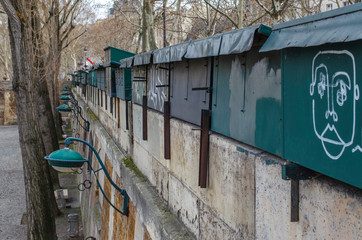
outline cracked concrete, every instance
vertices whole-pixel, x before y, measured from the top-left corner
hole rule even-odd
[[[21,225],[21,219],[26,210],[25,190],[23,172],[23,168],[19,143],[18,130],[18,126],[0,126],[0,202],[0,240],[15,239],[19,240],[26,239],[26,225]]]

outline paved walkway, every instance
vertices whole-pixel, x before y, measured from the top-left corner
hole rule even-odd
[[[0,126],[0,240],[21,240],[26,239],[26,225],[21,225],[21,219],[26,210],[25,192],[23,171],[17,126]]]

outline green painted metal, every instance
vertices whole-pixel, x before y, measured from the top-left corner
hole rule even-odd
[[[115,69],[116,89],[116,97],[117,97],[124,100],[131,100],[132,92],[132,80],[131,69],[127,68],[118,68],[116,69]]]
[[[95,148],[88,142],[78,138],[69,137],[64,141],[66,148],[56,151],[47,156],[44,157],[48,162],[51,165],[56,169],[62,171],[66,171],[70,168],[71,169],[80,167],[86,162],[93,173],[100,190],[103,195],[105,199],[115,210],[124,215],[128,216],[129,197],[125,189],[122,189],[115,184],[109,174],[104,164]],[[105,194],[102,186],[99,182],[96,172],[101,170],[103,170],[105,176],[113,187],[123,196],[123,206],[122,210],[116,207]],[[72,141],[80,142],[84,144],[89,147],[90,151],[92,151],[96,157],[100,166],[98,170],[94,170],[93,166],[91,161],[82,157],[79,153],[72,150],[68,148]]]
[[[97,87],[101,90],[105,91],[106,89],[105,79],[106,75],[105,73],[105,69],[102,65],[98,67],[96,71],[97,71]]]
[[[107,58],[108,56],[108,54],[106,53],[106,59],[107,63],[109,61],[119,62],[122,59],[130,57],[135,55],[136,54],[127,51],[110,46],[109,46],[104,49],[105,53],[106,52],[109,52],[109,58]]]
[[[61,95],[60,100],[72,100],[67,96],[62,96]]]
[[[328,43],[350,42],[362,39],[361,29],[362,13],[362,3],[358,3],[352,5],[310,16],[278,24],[273,27],[273,31],[266,43],[262,47],[261,51],[265,51],[278,50],[293,47],[304,47],[317,46]]]
[[[290,162],[282,166],[282,179],[285,180],[303,180],[310,179],[319,175],[321,175],[314,171],[296,164]]]
[[[362,100],[360,96],[360,86],[362,86],[362,40],[353,42],[323,45],[318,47],[300,48],[290,48],[282,50],[283,67],[284,127],[284,158],[301,165],[358,187],[362,189],[362,177],[361,173],[362,165]]]
[[[84,70],[78,70],[77,78],[79,83],[83,83],[81,84],[85,85],[87,84],[87,80],[88,72]]]
[[[107,90],[107,95],[111,96],[115,96],[123,99],[130,98],[131,92],[131,77],[128,70],[123,72],[121,71],[117,71],[117,74],[126,74],[123,76],[117,76],[116,80],[116,73],[115,69],[120,67],[120,60],[130,57],[134,56],[136,54],[129,52],[123,50],[109,46],[103,50],[105,50],[106,60],[107,62],[103,64],[107,69],[110,68],[110,70],[106,70],[106,74]],[[124,84],[120,85],[120,81],[123,77]],[[121,95],[120,92],[124,92]]]
[[[45,157],[48,162],[51,166],[61,167],[70,168],[78,168],[80,167],[89,160],[85,159],[77,152],[67,148],[64,149],[62,149],[52,152],[49,156]]]
[[[131,100],[132,96],[132,70],[130,68],[126,68],[125,70],[124,68],[124,76],[125,96],[125,100]]]
[[[90,84],[92,86],[97,87],[97,71],[93,69],[89,72],[88,77],[88,84]]]
[[[67,105],[64,104],[57,107],[57,109],[58,111],[63,112],[71,112],[72,108]],[[66,100],[64,101],[68,101],[70,100]]]
[[[282,136],[283,131],[282,120],[281,72],[281,68],[280,64],[281,58],[279,51],[265,54],[258,53],[258,48],[254,48],[243,54],[226,55],[215,58],[214,65],[212,107],[212,119],[211,130],[232,138],[257,147],[274,154],[282,156]]]

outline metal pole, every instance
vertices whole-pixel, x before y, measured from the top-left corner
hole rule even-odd
[[[65,146],[68,147],[71,143],[71,141],[77,141],[86,144],[94,153],[101,167],[101,168],[95,171],[92,166],[92,165],[89,160],[87,161],[95,177],[100,190],[108,203],[117,211],[123,215],[128,215],[128,209],[129,197],[126,191],[125,190],[120,188],[114,183],[105,167],[105,166],[96,150],[91,144],[84,140],[78,138],[70,137],[65,140]],[[105,194],[96,174],[96,172],[101,171],[99,170],[103,170],[106,177],[113,187],[120,192],[121,195],[123,195],[123,208],[124,209],[120,210],[115,206],[113,205]]]
[[[167,0],[163,0],[163,15],[162,13],[163,17],[163,43],[165,44],[163,44],[165,48],[167,46],[166,39],[166,6]]]

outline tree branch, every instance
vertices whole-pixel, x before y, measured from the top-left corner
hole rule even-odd
[[[215,11],[224,16],[237,28],[239,28],[238,24],[225,13],[211,4],[209,1],[205,0],[204,1],[205,3],[215,10]]]
[[[271,11],[266,8],[259,0],[255,0],[259,6],[263,8],[263,9],[267,14],[272,15]]]
[[[86,31],[85,29],[84,31],[74,38],[67,42],[67,44],[61,49],[66,49],[72,42],[76,40],[83,35]]]
[[[131,21],[125,13],[121,10],[120,11],[122,15],[123,15],[127,22],[128,22],[132,25],[138,28],[142,28],[142,26],[136,24]]]

